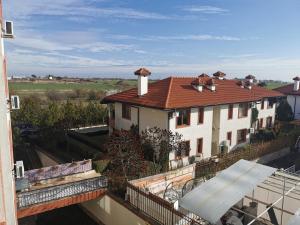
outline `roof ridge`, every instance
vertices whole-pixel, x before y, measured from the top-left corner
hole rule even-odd
[[[170,80],[170,81],[167,94],[165,105],[165,108],[169,108],[166,106],[168,106],[169,98],[171,91],[172,84],[173,82],[173,78],[175,78],[171,76],[170,78],[169,76]]]

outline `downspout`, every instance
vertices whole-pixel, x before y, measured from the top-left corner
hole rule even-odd
[[[137,120],[138,124],[138,132],[140,135],[140,107],[138,107],[138,116]]]
[[[295,95],[294,98],[295,99],[294,102],[294,118],[295,120],[295,116],[296,110],[295,112],[297,98],[296,97]]]

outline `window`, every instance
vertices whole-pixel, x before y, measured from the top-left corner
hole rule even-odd
[[[204,108],[199,108],[198,111],[198,122],[199,124],[203,124],[204,120]]]
[[[272,126],[272,117],[267,117],[267,119],[266,124],[267,128],[271,128]]]
[[[263,128],[263,124],[264,120],[262,117],[259,121],[259,127],[260,129]]]
[[[227,132],[227,141],[229,142],[229,146],[231,146],[232,140],[232,132]]]
[[[233,117],[233,104],[230,104],[228,107],[228,120],[232,119]]]
[[[246,142],[247,130],[248,129],[241,129],[243,130],[238,130],[237,133],[237,144],[240,144]]]
[[[274,104],[274,101],[270,99],[268,99],[267,108],[268,109],[272,109]]]
[[[127,104],[122,104],[122,118],[130,120],[131,118],[131,106]]]
[[[262,98],[261,105],[261,109],[264,109],[265,100],[263,99]]]
[[[203,138],[199,138],[197,141],[197,152],[198,154],[202,154],[203,152]]]
[[[248,115],[248,103],[241,103],[240,105],[239,103],[238,117],[240,118],[247,117]]]
[[[180,143],[179,148],[179,152],[176,153],[176,158],[188,157],[189,156],[190,148],[190,141],[184,141]]]
[[[176,121],[177,122],[176,126],[179,127],[189,126],[190,124],[190,110],[181,110],[180,109],[179,114]]]

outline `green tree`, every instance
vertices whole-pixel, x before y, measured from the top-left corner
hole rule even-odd
[[[277,119],[280,121],[289,121],[293,120],[294,116],[291,106],[289,105],[286,99],[282,100],[281,100],[279,105],[277,109]]]

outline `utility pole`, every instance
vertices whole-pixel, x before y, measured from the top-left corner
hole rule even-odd
[[[0,225],[17,225],[16,193],[15,188],[14,173],[13,175],[14,167],[13,151],[12,132],[11,125],[10,108],[9,93],[7,76],[6,71],[6,61],[4,51],[4,38],[13,38],[13,30],[12,23],[7,23],[3,20],[2,7],[2,0],[0,0],[0,66]]]

